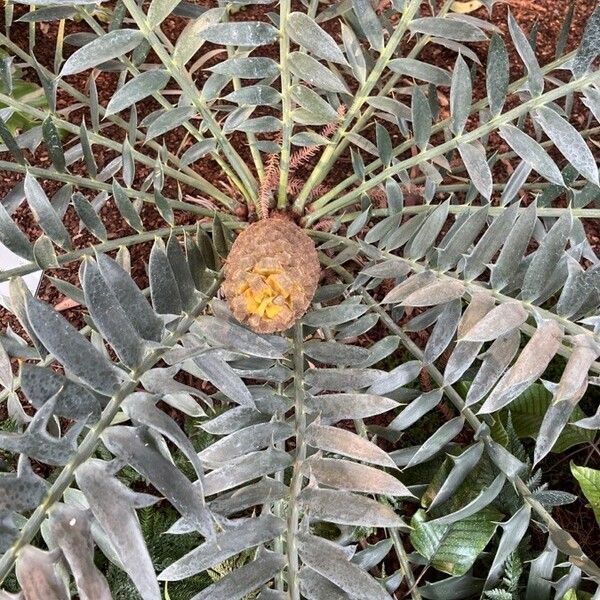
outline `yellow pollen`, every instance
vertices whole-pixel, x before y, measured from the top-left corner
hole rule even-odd
[[[283,285],[279,277],[284,271],[278,268],[267,268],[257,266],[247,273],[247,279],[239,286],[238,291],[245,299],[247,312],[269,320],[279,315],[286,305],[290,309],[292,291]]]

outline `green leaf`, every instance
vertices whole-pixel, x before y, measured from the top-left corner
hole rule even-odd
[[[141,43],[144,37],[141,31],[133,29],[121,29],[106,33],[73,53],[64,64],[59,76],[64,77],[64,76],[79,73],[109,60],[120,56],[132,50]]]
[[[528,437],[536,440],[544,416],[552,401],[552,394],[545,389],[542,384],[533,384],[530,388],[513,401],[508,409],[504,409],[501,414],[502,421],[506,422],[509,410],[515,431],[520,438]],[[552,449],[553,453],[561,453],[576,445],[589,442],[594,439],[594,432],[569,425],[568,424],[558,438]],[[585,417],[584,412],[576,406],[568,422],[572,423]]]
[[[591,505],[598,523],[600,526],[600,470],[598,470],[582,466],[578,466],[571,462],[570,465],[572,474],[577,479],[586,498]]]
[[[486,507],[478,513],[458,522],[448,525],[431,525],[427,523],[425,511],[421,510],[417,511],[411,521],[412,531],[410,536],[411,542],[417,552],[423,556],[435,569],[454,576],[463,575],[469,570],[487,545],[496,531],[497,521],[501,518],[501,514],[492,508]]]

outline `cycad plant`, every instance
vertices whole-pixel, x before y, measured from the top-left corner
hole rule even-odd
[[[142,600],[458,598],[599,598],[600,566],[551,515],[554,506],[575,501],[575,495],[548,489],[542,462],[551,452],[594,441],[600,414],[589,415],[588,384],[598,385],[600,342],[600,268],[585,225],[600,216],[598,169],[592,151],[600,114],[600,8],[592,12],[577,51],[564,54],[573,10],[567,11],[554,62],[540,67],[530,38],[509,13],[507,36],[486,18],[494,2],[483,0],[478,16],[451,11],[456,2],[346,0],[334,3],[246,0],[201,5],[177,0],[94,2],[87,0],[36,0],[34,9],[5,1],[1,59],[0,128],[4,154],[0,169],[17,183],[0,202],[0,241],[26,263],[0,272],[0,282],[10,282],[7,303],[23,331],[4,326],[0,341],[0,397],[20,427],[0,433],[0,579],[6,583],[0,598],[108,600],[114,596],[105,567],[123,571]],[[168,502],[180,515],[163,536],[196,536],[200,543],[167,566],[154,567],[138,512],[164,509]],[[31,293],[21,277],[39,270],[80,309],[79,328]],[[11,93],[16,68],[41,85],[48,107],[24,101]],[[38,61],[35,42],[48,22],[56,43],[54,59]],[[103,218],[113,206],[134,233],[114,238],[115,221]],[[525,77],[510,82],[508,44],[524,64]],[[453,58],[450,70],[422,59],[432,46]],[[600,482],[580,471],[589,501],[598,508]],[[18,224],[21,215],[33,215],[40,234],[33,240]],[[25,115],[34,127],[20,133],[6,125],[13,114]],[[136,253],[147,269],[133,269],[129,249],[150,241],[152,250]],[[107,104],[97,83],[101,73],[117,85]],[[575,106],[584,117],[583,131],[569,123]],[[485,97],[474,99],[473,82],[485,81]],[[197,588],[174,583],[195,579]]]

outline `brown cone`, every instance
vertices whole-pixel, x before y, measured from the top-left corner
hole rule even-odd
[[[275,216],[255,222],[239,234],[231,249],[226,262],[223,289],[234,316],[256,332],[269,333],[286,330],[307,311],[316,290],[320,273],[320,265],[314,243],[302,229],[284,217]]]

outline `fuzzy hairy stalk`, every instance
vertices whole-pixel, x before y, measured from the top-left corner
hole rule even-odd
[[[312,172],[305,185],[295,202],[294,207],[296,211],[301,214],[308,199],[311,190],[323,180],[327,173],[337,147],[340,141],[367,100],[372,91],[375,87],[405,34],[411,21],[421,5],[421,0],[411,0],[405,5],[400,19],[388,41],[382,50],[376,62],[364,83],[358,89],[342,123],[335,133],[330,144],[325,149],[316,167]]]
[[[423,151],[412,157],[401,161],[384,169],[379,173],[353,190],[334,200],[323,203],[324,197],[316,205],[322,206],[306,217],[307,226],[327,215],[331,214],[352,204],[364,193],[376,186],[382,184],[388,178],[416,166],[424,162],[446,154],[456,149],[460,144],[472,142],[480,139],[498,128],[515,120],[533,110],[575,92],[579,91],[600,81],[600,70],[588,74],[538,96],[534,97],[510,110],[493,118],[487,123],[453,138],[447,142]]]
[[[64,492],[69,488],[74,479],[76,469],[93,456],[104,430],[110,426],[120,408],[121,404],[126,397],[135,391],[143,374],[154,366],[170,348],[174,346],[187,331],[195,320],[205,309],[218,290],[221,280],[220,274],[215,280],[204,296],[189,313],[184,316],[173,331],[162,342],[161,347],[151,351],[130,375],[130,379],[121,385],[104,410],[98,422],[87,434],[68,464],[64,467],[57,478],[49,489],[43,501],[28,519],[14,544],[0,559],[0,583],[2,583],[13,567],[20,549],[32,541],[52,508],[62,497]]]
[[[245,192],[251,197],[257,193],[256,181],[247,165],[226,137],[212,112],[209,108],[184,65],[177,64],[161,42],[149,23],[146,15],[134,0],[123,0],[124,4],[138,27],[162,63],[179,85],[182,91],[190,100],[201,115],[208,128],[217,141],[229,163],[240,178],[245,188]]]
[[[297,538],[300,520],[298,497],[302,489],[303,476],[302,471],[303,463],[306,457],[305,433],[306,427],[306,417],[304,409],[304,376],[303,331],[301,321],[297,321],[293,328],[294,352],[293,356],[294,372],[294,397],[295,405],[294,414],[296,453],[293,468],[290,490],[288,510],[286,541],[286,550],[288,562],[287,577],[288,596],[290,600],[300,600],[299,573],[299,560],[297,544]]]

